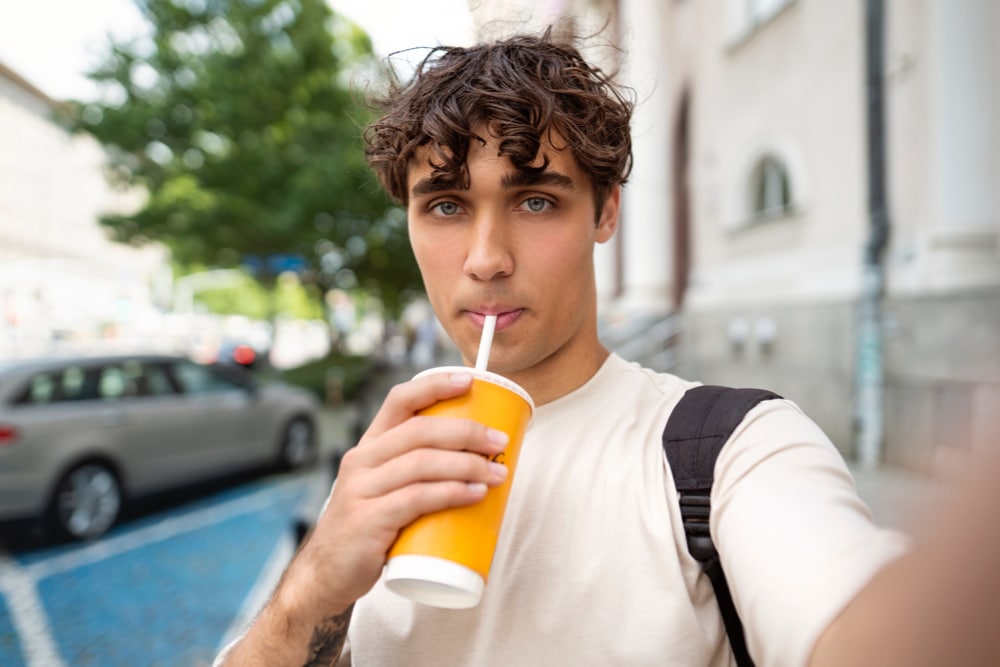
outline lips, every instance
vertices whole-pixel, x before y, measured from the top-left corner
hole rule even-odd
[[[500,331],[513,325],[520,317],[524,313],[524,308],[490,307],[483,307],[472,310],[467,310],[466,313],[477,328],[483,328],[486,315],[497,315],[496,331]]]

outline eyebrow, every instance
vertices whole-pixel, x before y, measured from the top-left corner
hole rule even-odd
[[[538,186],[545,185],[558,187],[567,190],[575,190],[575,186],[573,180],[568,176],[559,172],[547,171],[540,172],[530,171],[517,171],[503,176],[501,183],[501,188],[508,189],[527,186]]]
[[[417,197],[438,192],[455,189],[464,189],[455,181],[450,179],[432,178],[425,178],[416,182],[411,190],[410,197]]]
[[[549,171],[537,172],[516,171],[516,172],[504,175],[501,181],[501,188],[506,189],[529,186],[554,186],[570,191],[575,190],[575,184],[570,177],[562,173]],[[410,197],[416,197],[454,189],[468,189],[452,179],[425,178],[416,182],[411,190]]]

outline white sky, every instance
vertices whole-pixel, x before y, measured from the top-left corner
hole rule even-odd
[[[131,0],[0,0],[0,61],[54,99],[87,99],[94,95],[93,87],[83,74],[106,48],[108,34],[120,39],[141,33],[145,24]],[[472,28],[466,0],[328,0],[335,11],[353,20],[371,35],[376,51],[382,55],[414,46],[433,46],[439,44],[466,44],[471,40]]]

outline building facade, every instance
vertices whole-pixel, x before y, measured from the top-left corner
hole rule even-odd
[[[159,311],[155,303],[157,291],[169,290],[171,275],[166,253],[161,247],[134,248],[110,241],[97,221],[102,214],[122,211],[137,204],[135,195],[112,189],[105,178],[105,153],[89,136],[71,134],[56,121],[58,104],[28,82],[0,63],[0,358],[45,353],[61,348],[99,348],[110,344],[149,343],[160,331]]]
[[[815,0],[620,0],[613,2],[552,2],[549,11],[582,17],[585,24],[612,13],[611,27],[626,57],[621,78],[636,90],[635,169],[624,193],[621,235],[598,253],[602,318],[612,321],[642,320],[674,312],[680,325],[677,373],[708,382],[766,386],[794,400],[824,428],[845,455],[925,471],[944,469],[969,450],[1000,438],[1000,122],[1000,6],[992,0],[898,0],[842,2]],[[869,248],[878,247],[873,202],[888,230],[887,243],[874,262]],[[876,451],[864,450],[862,431],[875,429]],[[871,114],[873,100],[882,100],[883,114]],[[866,322],[878,325],[873,336],[864,335]],[[866,302],[875,304],[874,317],[866,318]],[[474,3],[499,9],[511,3]],[[866,378],[879,380],[874,395]],[[871,118],[882,117],[881,132]]]

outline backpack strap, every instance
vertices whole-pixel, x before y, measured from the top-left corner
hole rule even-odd
[[[663,432],[662,442],[678,493],[681,512],[689,550],[692,556],[702,564],[702,569],[711,581],[737,665],[741,667],[752,667],[754,663],[749,655],[741,622],[733,602],[721,563],[710,534],[710,499],[716,459],[723,446],[751,408],[761,401],[782,397],[770,391],[759,389],[740,389],[711,385],[703,385],[688,390],[671,413]]]

